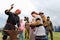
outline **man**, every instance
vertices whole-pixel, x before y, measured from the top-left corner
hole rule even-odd
[[[47,19],[43,12],[39,12],[39,14],[41,17],[43,21],[43,25],[45,29],[47,28]],[[45,40],[48,40],[47,31],[47,29],[46,31],[46,36]]]
[[[39,12],[39,14],[41,17],[43,21],[43,25],[46,29],[47,26],[47,22],[46,24],[47,20],[47,19],[43,12]]]
[[[47,32],[50,33],[51,40],[53,40],[53,31],[52,33],[53,29],[53,26],[51,20],[50,22],[50,18],[51,17],[47,16]]]
[[[25,24],[25,39],[29,39],[29,34],[30,28],[28,24],[29,22],[29,18],[28,17],[24,17],[24,21],[26,21]]]
[[[15,30],[15,27],[16,23],[19,28],[20,23],[19,16],[17,15],[21,14],[21,10],[18,9],[14,12],[16,13],[9,12],[13,9],[13,5],[15,4],[12,4],[10,9],[5,10],[5,14],[9,16],[8,17],[6,24],[4,28],[4,30]],[[3,31],[3,40],[6,40],[9,34],[5,31]],[[13,35],[12,34],[12,36],[13,36]]]
[[[34,17],[35,18],[35,22],[31,23],[29,23],[32,28],[32,26],[35,27],[35,33],[34,31],[35,36],[35,40],[45,40],[45,34],[46,36],[45,31],[45,30],[42,24],[43,24],[41,17],[38,15],[37,14],[34,10],[31,14],[33,18]]]

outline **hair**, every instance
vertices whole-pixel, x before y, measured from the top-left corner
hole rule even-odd
[[[47,18],[50,18],[48,15]]]
[[[41,13],[43,16],[44,13],[43,12],[39,12],[39,16]]]
[[[27,16],[23,17],[26,18],[26,17]]]
[[[32,15],[33,14],[38,14],[34,11],[30,14]]]

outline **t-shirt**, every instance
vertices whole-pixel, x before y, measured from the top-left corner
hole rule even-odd
[[[24,23],[22,22],[20,22],[20,25],[19,30],[22,31],[24,30]]]
[[[45,36],[46,34],[45,35],[45,30],[43,26],[38,26],[40,27],[35,27],[35,32],[33,33],[37,36]],[[36,19],[40,19],[41,20],[41,24],[43,24],[42,18],[39,16],[38,15],[35,19],[36,22]]]

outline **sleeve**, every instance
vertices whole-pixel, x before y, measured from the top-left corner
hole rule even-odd
[[[19,28],[20,24],[20,18],[18,16],[18,20],[17,25]]]
[[[12,15],[12,12],[8,12],[8,10],[5,10],[5,14],[8,15]]]
[[[34,27],[35,27],[39,25],[40,25],[40,18],[38,18],[40,17],[36,18],[36,20],[35,24],[33,23],[29,26]],[[39,20],[39,21],[38,22],[38,20]]]
[[[43,19],[43,21],[46,22],[47,20],[46,16],[44,14]]]
[[[51,21],[50,20],[50,24],[53,31],[53,25]]]
[[[40,18],[36,18],[36,22],[38,20],[40,20]]]

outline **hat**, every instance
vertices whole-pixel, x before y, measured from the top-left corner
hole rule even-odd
[[[18,9],[14,12],[18,12],[21,13],[21,11],[22,10]]]

